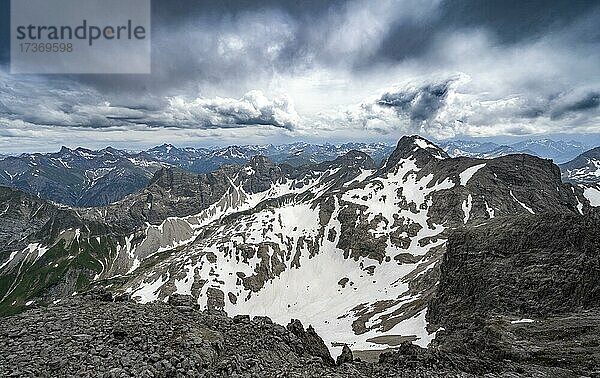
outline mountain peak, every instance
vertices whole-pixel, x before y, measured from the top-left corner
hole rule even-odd
[[[171,144],[165,143],[164,144],[157,146],[154,147],[147,151],[152,152],[161,152],[168,153],[172,150],[177,150],[177,148]]]
[[[410,136],[403,136],[399,141],[396,148],[386,162],[384,167],[391,167],[396,165],[400,160],[412,158],[417,161],[417,165],[421,166],[425,164],[433,158],[438,159],[444,159],[449,158],[448,154],[440,148],[428,140],[417,135]]]
[[[273,166],[274,164],[271,159],[263,155],[256,155],[254,156],[253,156],[249,159],[248,166],[253,166],[251,167],[260,166]]]
[[[92,153],[96,152],[96,151],[82,147],[78,147],[73,151],[80,153]]]
[[[120,150],[118,150],[111,146],[106,146],[108,147],[105,147],[102,151],[113,153],[115,153],[119,151]]]
[[[366,153],[361,151],[355,150],[351,150],[346,153],[342,155],[335,159],[335,163],[343,163],[343,165],[350,167],[360,167],[366,169],[371,169],[375,168],[375,163],[371,157]]]

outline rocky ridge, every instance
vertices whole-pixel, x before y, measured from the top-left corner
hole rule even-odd
[[[23,191],[37,197],[68,206],[89,207],[102,206],[116,202],[148,185],[154,173],[162,167],[170,167],[197,173],[211,173],[226,165],[244,166],[255,156],[265,156],[275,163],[288,165],[296,168],[333,160],[352,151],[359,151],[368,154],[378,165],[394,151],[394,146],[381,143],[348,143],[340,145],[319,145],[299,142],[283,145],[252,145],[204,148],[180,147],[165,144],[140,152],[132,152],[109,147],[99,150],[91,150],[81,147],[74,149],[63,147],[56,153],[37,153],[8,156],[0,156],[0,184]],[[464,156],[487,159],[514,154],[528,154],[544,158],[551,158],[558,163],[564,163],[585,151],[585,145],[575,142],[557,142],[550,140],[534,140],[514,144],[510,146],[488,142],[464,141],[453,141],[441,143],[441,148],[452,157]]]
[[[219,312],[199,312],[191,298],[177,297],[169,305],[162,303],[139,305],[132,302],[107,302],[86,296],[43,308],[33,309],[23,314],[0,320],[2,327],[0,334],[0,374],[4,377],[41,377],[46,376],[103,377],[289,377],[328,375],[334,377],[359,376],[350,366],[337,369],[321,339],[296,321],[286,328],[276,324],[266,317],[249,317],[239,316],[232,319]]]
[[[156,171],[164,167],[180,169],[196,173],[211,173],[226,165],[244,166],[255,156],[267,156],[276,163],[290,165],[296,167],[332,160],[352,150],[360,150],[369,153],[379,162],[393,150],[392,146],[381,144],[349,143],[337,146],[333,145],[318,145],[303,143],[295,143],[286,145],[248,146],[236,146],[208,148],[179,148],[166,144],[140,152],[130,152],[109,147],[99,150],[91,150],[84,148],[71,149],[63,146],[59,152],[23,154],[16,156],[0,156],[0,185],[20,190],[31,195],[63,205],[81,207],[97,207],[116,202],[148,185]]]

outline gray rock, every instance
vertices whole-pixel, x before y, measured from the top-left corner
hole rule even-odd
[[[352,363],[354,359],[353,356],[352,352],[348,346],[348,345],[344,344],[341,354],[336,358],[336,363],[337,365],[341,365],[345,363]]]

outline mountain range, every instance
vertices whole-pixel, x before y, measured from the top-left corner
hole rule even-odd
[[[465,141],[460,140],[441,143],[440,145],[451,157],[466,156],[478,158],[491,158],[513,154],[524,153],[553,160],[557,163],[564,163],[573,159],[590,148],[586,144],[574,141],[555,141],[548,139],[541,139],[537,140],[528,140],[516,143],[506,145],[502,145],[491,142]]]
[[[179,148],[166,144],[138,153],[134,153],[109,147],[95,151],[83,148],[71,149],[63,146],[59,152],[43,154],[38,153],[0,158],[0,184],[18,189],[38,197],[69,206],[83,207],[100,206],[115,202],[147,186],[155,172],[162,167],[173,167],[197,173],[211,172],[225,165],[244,165],[254,156],[262,155],[267,156],[275,162],[298,166],[331,160],[354,149],[366,152],[379,162],[393,150],[392,146],[376,143],[371,144],[351,143],[338,146],[330,145],[312,145],[304,143],[296,143],[288,145],[242,146],[234,146],[212,149]]]
[[[119,150],[109,147],[96,151],[82,148],[72,149],[63,146],[59,152],[46,154],[36,153],[16,156],[0,157],[0,185],[12,187],[41,198],[65,205],[77,207],[103,206],[117,201],[147,186],[156,172],[163,167],[172,167],[196,173],[210,173],[225,165],[245,165],[254,156],[265,156],[275,163],[299,167],[333,160],[353,150],[364,152],[372,158],[375,164],[379,164],[393,151],[394,147],[383,143],[348,143],[340,145],[318,145],[299,142],[285,145],[243,146],[232,146],[220,148],[180,148],[166,144],[141,152]],[[584,151],[584,146],[575,142],[556,142],[548,140],[540,140],[519,143],[511,146],[503,146],[492,143],[457,141],[440,144],[451,157],[465,156],[477,158],[491,158],[521,153],[562,160],[576,155]],[[569,163],[569,171],[588,169],[588,179],[595,183],[598,177],[593,175],[597,168],[593,164],[586,169],[585,157]],[[591,161],[598,161],[593,156]],[[564,178],[569,180],[568,174]]]

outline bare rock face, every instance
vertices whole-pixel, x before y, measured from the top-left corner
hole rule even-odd
[[[342,349],[342,351],[340,355],[336,358],[336,363],[337,365],[341,365],[345,363],[352,363],[354,359],[353,356],[351,349],[345,344]]]
[[[249,162],[241,173],[247,177],[247,178],[244,182],[243,188],[249,193],[255,193],[262,192],[269,189],[271,187],[272,183],[277,181],[283,177],[282,169],[267,158],[263,156],[256,156],[251,158]]]
[[[211,311],[223,311],[225,305],[224,298],[224,294],[221,290],[214,288],[210,287],[207,291],[207,309]]]
[[[176,307],[185,308],[193,308],[198,309],[199,307],[194,299],[191,295],[183,295],[174,293],[170,296],[168,300],[168,304],[169,304]]]
[[[498,219],[480,227],[454,231],[449,237],[448,248],[441,266],[440,285],[427,315],[432,327],[442,327],[446,330],[438,334],[435,344],[445,352],[475,355],[495,366],[504,360],[563,368],[575,375],[584,374],[600,369],[600,351],[598,340],[600,333],[600,228],[599,212],[592,212],[587,216],[553,213]]]
[[[335,362],[331,356],[329,351],[322,339],[318,336],[312,326],[309,326],[305,331],[303,326],[299,320],[294,319],[287,325],[287,329],[298,338],[303,346],[306,353],[316,356],[321,357],[324,362],[325,363],[331,366],[335,365]]]
[[[118,234],[126,234],[140,230],[147,223],[157,225],[169,217],[183,217],[198,213],[217,201],[226,191],[230,187],[231,178],[236,175],[240,167],[225,166],[213,172],[204,174],[196,174],[171,168],[161,168],[154,174],[148,186],[118,202],[106,206],[103,212],[99,212],[97,208],[84,209],[78,210],[82,217],[88,221],[96,221],[105,223],[111,226],[111,231]]]

